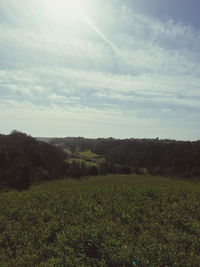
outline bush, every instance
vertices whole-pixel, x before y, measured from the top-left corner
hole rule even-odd
[[[24,190],[29,188],[31,184],[30,175],[30,168],[28,165],[22,166],[18,165],[14,165],[7,173],[7,186],[11,188],[13,188],[17,190]]]

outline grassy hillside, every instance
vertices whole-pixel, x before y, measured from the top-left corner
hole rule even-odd
[[[81,158],[87,162],[90,162],[96,165],[97,166],[103,162],[105,161],[105,159],[99,155],[94,153],[90,150],[86,150],[88,151],[83,151],[79,152],[77,156]]]
[[[77,162],[78,163],[85,163],[87,167],[88,166],[94,166],[98,167],[99,165],[98,164],[91,161],[83,160],[85,159],[75,158],[76,157],[72,158],[74,157],[70,158],[67,160],[67,162],[72,163],[73,163],[73,161]]]
[[[94,157],[98,157],[98,155],[94,153],[90,150],[85,151],[79,152],[79,155],[87,158],[93,159]]]
[[[191,182],[167,178],[131,175],[110,175],[106,176],[91,177],[81,180],[59,180],[42,184],[38,186],[32,186],[28,191],[20,192],[13,191],[0,194],[0,266],[39,266],[43,267],[60,266],[133,266],[133,260],[139,266],[199,266],[200,258],[200,184],[196,182]]]

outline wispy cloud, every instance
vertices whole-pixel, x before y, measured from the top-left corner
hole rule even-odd
[[[103,8],[107,7],[106,11],[95,17],[88,13],[88,19],[82,19],[80,25],[64,24],[54,24],[43,12],[42,2],[29,0],[25,3],[21,0],[17,3],[12,1],[1,2],[0,39],[0,108],[1,114],[0,119],[6,126],[6,118],[23,118],[35,121],[37,117],[55,123],[58,119],[76,125],[83,123],[87,124],[89,134],[91,124],[101,125],[105,135],[114,135],[117,128],[121,127],[120,136],[127,136],[122,129],[127,128],[127,133],[130,137],[133,125],[138,125],[138,134],[144,135],[144,127],[158,130],[149,130],[152,136],[164,135],[164,129],[167,136],[177,136],[177,138],[187,138],[197,136],[198,128],[197,123],[200,110],[200,92],[199,88],[200,80],[200,32],[189,25],[185,25],[168,20],[164,22],[130,10],[125,3],[121,2],[121,8],[116,8],[114,1],[109,2],[103,1],[97,3]],[[194,128],[188,133],[188,125]],[[77,135],[75,131],[81,127],[76,126],[73,135]],[[179,127],[186,130],[179,133]]]

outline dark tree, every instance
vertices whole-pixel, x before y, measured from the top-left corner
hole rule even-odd
[[[22,167],[21,171],[21,175],[19,176],[17,181],[15,185],[15,189],[20,190],[20,191],[25,190],[29,188],[31,184],[30,175],[30,167],[28,165],[24,165],[26,166]]]

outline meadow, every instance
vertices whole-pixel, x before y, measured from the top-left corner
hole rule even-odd
[[[82,164],[81,163],[87,164],[85,165],[87,166],[94,166],[98,167],[100,165],[91,161],[86,160],[79,158],[72,157],[68,159],[67,158],[67,162],[72,163],[74,162]]]
[[[88,151],[82,151],[78,153],[78,156],[82,158],[83,160],[84,158],[87,163],[88,161],[96,165],[97,166],[106,160],[101,156],[97,154],[92,152],[91,150],[86,150]]]
[[[0,193],[0,266],[21,266],[26,267],[37,266],[41,267],[66,266],[171,266],[200,266],[200,183],[196,181],[188,181],[156,176],[133,175],[112,175],[92,177],[88,177],[81,179],[63,179],[32,186],[29,190],[21,192],[13,191]]]
[[[92,159],[99,156],[97,154],[92,152],[91,150],[86,150],[88,151],[83,151],[79,152],[79,155],[85,157],[89,159]]]

